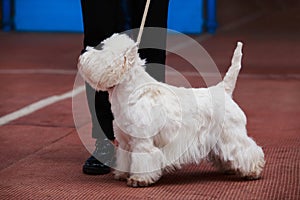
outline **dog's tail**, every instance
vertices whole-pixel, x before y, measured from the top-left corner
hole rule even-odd
[[[226,93],[230,94],[231,96],[233,92],[235,87],[238,75],[241,68],[242,50],[242,46],[243,46],[242,42],[238,42],[231,61],[231,65],[224,78],[223,81],[224,88]]]

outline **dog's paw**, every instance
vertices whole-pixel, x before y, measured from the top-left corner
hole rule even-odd
[[[135,187],[146,187],[152,185],[150,184],[153,184],[148,181],[137,178],[131,178],[133,177],[129,178],[128,178],[127,182],[127,186],[133,187],[137,188]]]
[[[115,171],[114,174],[114,179],[117,180],[122,181],[126,181],[128,179],[129,175],[128,173],[118,172]]]

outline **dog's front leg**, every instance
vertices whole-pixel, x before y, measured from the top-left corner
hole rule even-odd
[[[130,152],[124,148],[120,145],[119,145],[116,151],[116,164],[115,169],[113,173],[114,173],[114,177],[116,180],[125,181],[126,181],[129,176],[129,168],[130,156],[131,152]]]
[[[126,181],[129,176],[130,166],[131,152],[130,148],[129,141],[130,136],[126,135],[117,125],[114,120],[114,130],[117,141],[118,139],[119,144],[116,150],[116,164],[114,174],[114,178],[117,180],[121,180],[121,181],[125,180]]]
[[[127,182],[127,186],[138,187],[143,187],[148,186],[156,182],[161,177],[164,164],[164,157],[162,151],[158,148],[154,146],[152,139],[133,139],[130,143],[132,152],[131,157],[130,176]]]

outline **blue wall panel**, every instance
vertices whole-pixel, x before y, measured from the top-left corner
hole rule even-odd
[[[169,9],[169,14],[168,27],[177,31],[187,33],[201,33],[202,31],[203,26],[204,22],[203,15],[203,0],[170,0]]]
[[[15,0],[15,29],[21,31],[70,31],[81,32],[83,29],[81,11],[80,0]],[[203,24],[203,0],[170,0],[169,18],[168,22],[169,28],[180,32],[189,33],[201,33]]]
[[[82,23],[81,9],[80,4],[80,0],[15,0],[15,26],[16,30],[27,31],[82,31],[83,28]]]

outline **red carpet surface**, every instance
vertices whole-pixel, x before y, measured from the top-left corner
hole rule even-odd
[[[248,117],[248,133],[265,151],[266,163],[262,179],[254,181],[245,181],[234,175],[224,175],[204,162],[200,165],[189,165],[174,173],[164,175],[157,184],[146,188],[129,188],[125,183],[114,180],[112,174],[101,176],[89,176],[82,173],[82,165],[89,155],[79,137],[74,125],[72,113],[72,98],[67,98],[3,125],[0,130],[0,199],[192,199],[262,199],[279,200],[284,199],[295,200],[300,199],[300,125],[299,121],[300,111],[299,101],[300,97],[300,25],[299,8],[294,8],[287,10],[281,10],[271,13],[263,14],[252,20],[234,27],[220,29],[214,36],[193,36],[209,53],[222,73],[227,70],[236,41],[240,40],[244,42],[243,68],[239,77],[234,97]],[[82,34],[52,33],[0,33],[0,78],[1,100],[0,115],[4,116],[44,98],[65,93],[72,90],[76,73],[76,64],[82,43]],[[193,86],[204,85],[195,73],[188,70],[180,59],[170,53],[167,63],[183,73]],[[171,73],[167,74],[167,78],[171,83],[176,77]],[[177,35],[170,35],[175,41]],[[89,134],[89,129],[85,130]]]

